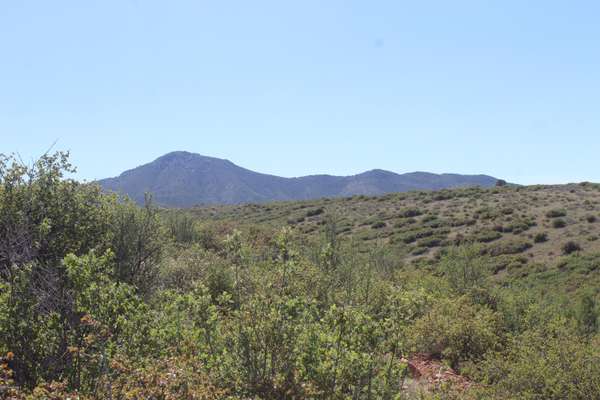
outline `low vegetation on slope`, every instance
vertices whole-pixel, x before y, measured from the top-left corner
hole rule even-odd
[[[250,232],[260,227],[274,231],[287,225],[301,242],[316,244],[325,226],[332,226],[341,241],[350,242],[361,253],[368,253],[375,247],[384,247],[402,266],[434,266],[447,248],[468,244],[479,244],[483,252],[491,256],[494,273],[498,279],[523,278],[543,273],[547,276],[558,270],[566,255],[586,256],[600,253],[600,185],[588,183],[557,186],[501,187],[490,189],[475,188],[393,194],[377,197],[358,196],[342,199],[325,199],[313,201],[196,208],[189,213],[208,229],[230,227]],[[573,279],[573,290],[582,280]]]
[[[148,202],[144,208],[102,193],[97,187],[65,179],[62,174],[70,169],[65,155],[46,156],[29,168],[7,157],[0,164],[0,397],[16,399],[459,399],[600,399],[600,362],[597,297],[600,256],[597,243],[600,190],[592,184],[551,187],[475,189],[263,205],[196,209],[191,211],[158,210]],[[435,367],[441,372],[423,379],[418,375]]]

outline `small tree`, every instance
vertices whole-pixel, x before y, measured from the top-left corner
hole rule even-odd
[[[150,196],[146,195],[144,208],[140,208],[130,200],[126,200],[122,203],[114,207],[111,222],[111,247],[115,254],[115,266],[114,273],[117,280],[136,286],[142,293],[150,290],[158,274],[158,266],[162,257],[165,232],[158,215],[158,210],[154,207]]]
[[[577,319],[579,328],[581,333],[585,335],[592,335],[598,331],[598,311],[597,311],[595,298],[589,293],[585,293],[578,303],[577,310]]]
[[[479,245],[466,245],[450,248],[447,254],[443,256],[440,262],[440,268],[444,273],[452,289],[461,294],[466,294],[471,288],[480,287],[488,274],[489,268],[489,261],[487,256],[482,255],[482,247]]]
[[[74,298],[69,289],[69,281],[63,260],[67,254],[84,255],[92,250],[105,248],[108,234],[108,210],[114,198],[101,195],[100,189],[96,185],[82,184],[65,176],[75,171],[68,160],[68,153],[59,152],[52,155],[45,154],[31,165],[26,165],[14,156],[0,156],[0,286],[2,290],[0,305],[2,320],[0,324],[0,345],[16,354],[12,364],[17,383],[27,386],[34,386],[40,378],[49,381],[63,377],[72,367],[75,361],[69,354],[69,339],[74,328],[78,325],[79,317],[74,310]]]

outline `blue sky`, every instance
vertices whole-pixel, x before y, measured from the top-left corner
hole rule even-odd
[[[67,1],[0,1],[0,153],[18,152],[27,160],[44,152],[57,139],[57,149],[70,149],[82,180],[112,176],[174,150],[185,150],[228,159],[253,170],[287,176],[317,173],[351,174],[378,167],[400,172],[423,170],[435,172],[485,173],[520,183],[554,183],[600,179],[599,156],[600,138],[600,1],[459,1],[338,1],[334,0],[270,1],[153,1],[137,0]]]

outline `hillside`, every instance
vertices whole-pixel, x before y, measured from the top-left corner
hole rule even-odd
[[[189,207],[201,204],[234,204],[316,199],[326,197],[343,197],[357,195],[376,195],[417,190],[437,190],[451,188],[476,186],[489,187],[494,186],[498,179],[484,175],[433,174],[422,172],[415,172],[402,175],[382,170],[374,170],[352,176],[317,175],[295,178],[285,178],[254,172],[238,166],[229,161],[186,152],[174,152],[165,155],[150,163],[125,172],[118,177],[101,180],[97,182],[105,189],[127,195],[138,203],[142,203],[146,192],[152,193],[156,203],[168,207]]]
[[[495,273],[501,276],[523,277],[536,273],[556,271],[567,252],[574,251],[564,247],[571,242],[580,247],[577,253],[583,255],[600,253],[600,189],[598,185],[584,183],[554,186],[509,187],[485,189],[477,188],[393,194],[378,197],[356,196],[349,198],[253,205],[211,207],[199,207],[192,210],[193,216],[206,223],[240,228],[273,227],[290,226],[295,234],[307,241],[318,239],[324,230],[324,225],[333,221],[341,239],[364,251],[369,251],[375,246],[383,246],[402,263],[425,263],[438,257],[441,250],[449,246],[464,243],[478,243],[493,256]],[[587,276],[559,274],[577,284]]]

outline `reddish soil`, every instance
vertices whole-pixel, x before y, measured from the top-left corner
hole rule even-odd
[[[408,366],[411,378],[420,384],[430,389],[434,389],[444,385],[450,384],[457,389],[462,390],[469,389],[473,384],[470,380],[458,374],[453,370],[439,361],[426,354],[415,354],[406,361]]]

